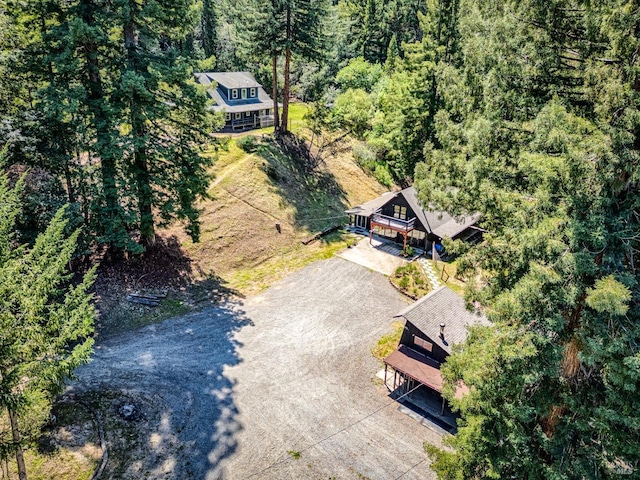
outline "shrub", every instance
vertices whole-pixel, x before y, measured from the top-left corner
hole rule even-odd
[[[354,146],[352,150],[354,157],[359,165],[366,171],[372,175],[380,184],[390,188],[394,185],[393,178],[386,163],[378,159],[376,151],[367,144],[365,143],[359,143]]]
[[[251,135],[240,137],[235,141],[237,146],[244,151],[249,153],[255,151],[257,147],[257,142],[256,137]]]
[[[373,173],[374,178],[381,184],[389,188],[393,186],[393,180],[387,166],[383,164],[377,164]]]

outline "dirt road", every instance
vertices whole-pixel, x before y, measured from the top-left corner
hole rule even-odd
[[[241,303],[230,304],[166,322],[98,345],[93,361],[77,372],[79,380],[70,385],[70,392],[102,391],[131,400],[141,412],[139,423],[141,435],[125,468],[116,473],[108,468],[111,478],[188,479],[372,479],[433,479],[421,442],[440,443],[439,436],[398,411],[374,375],[381,366],[369,353],[378,338],[389,331],[390,318],[406,305],[406,300],[391,287],[384,276],[339,258],[315,263],[287,277],[263,293]],[[108,438],[111,443],[124,440]]]

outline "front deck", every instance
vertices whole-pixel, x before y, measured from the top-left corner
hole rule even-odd
[[[408,220],[383,215],[379,209],[371,216],[370,239],[376,226],[394,231],[399,233],[403,236],[404,242],[403,248],[406,248],[408,234],[415,229],[416,218],[415,217]]]

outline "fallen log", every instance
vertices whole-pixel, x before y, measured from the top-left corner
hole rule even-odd
[[[314,241],[319,239],[335,231],[339,230],[342,226],[338,224],[339,225],[334,225],[325,229],[311,237],[308,238],[302,241],[302,244],[307,245],[313,242]]]
[[[160,295],[150,294],[142,294],[135,292],[127,295],[126,300],[133,303],[141,304],[154,307],[160,305],[161,299],[167,295],[158,294]]]

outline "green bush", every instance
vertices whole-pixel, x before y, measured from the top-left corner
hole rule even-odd
[[[236,145],[244,151],[249,153],[255,151],[257,148],[257,141],[256,137],[251,135],[239,137],[236,141]]]
[[[353,147],[352,152],[357,162],[363,169],[369,173],[381,184],[389,188],[393,186],[394,182],[387,164],[377,158],[377,152],[365,143],[359,143]]]
[[[389,188],[393,186],[393,180],[386,164],[377,164],[373,173],[375,179],[381,184]]]

